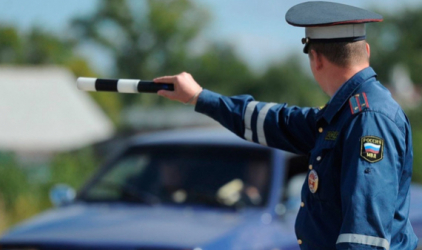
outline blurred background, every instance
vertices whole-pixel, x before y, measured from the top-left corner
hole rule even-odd
[[[48,190],[57,183],[65,183],[78,189],[96,168],[131,135],[165,129],[198,126],[216,126],[210,120],[194,113],[193,108],[165,100],[155,95],[145,94],[139,95],[108,93],[86,93],[77,90],[75,81],[78,76],[113,78],[151,79],[155,77],[187,71],[205,88],[227,95],[251,94],[260,101],[287,102],[291,105],[310,106],[323,106],[329,99],[319,88],[311,76],[306,55],[302,53],[301,39],[305,29],[289,26],[283,18],[287,10],[302,1],[254,0],[131,0],[70,0],[66,1],[44,0],[0,0],[0,234],[16,223],[52,206],[48,198]],[[421,110],[422,62],[422,2],[418,0],[395,1],[391,0],[344,0],[339,2],[373,10],[384,15],[384,22],[368,25],[367,32],[372,51],[371,63],[383,84],[388,87],[409,116],[413,130],[414,156],[414,182],[422,183],[422,114]]]

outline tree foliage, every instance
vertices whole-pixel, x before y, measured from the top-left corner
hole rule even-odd
[[[369,42],[371,46],[371,64],[375,69],[378,74],[379,79],[384,83],[389,83],[394,67],[399,64],[405,66],[409,72],[411,78],[415,85],[422,86],[422,76],[420,72],[422,68],[422,32],[422,8],[414,8],[412,9],[405,9],[399,12],[389,13],[383,13],[384,21],[380,23],[368,25],[368,32]],[[422,182],[422,118],[419,106],[406,112],[412,125],[414,156],[414,171],[413,180]]]
[[[215,44],[201,55],[193,59],[185,70],[190,72],[199,83],[205,88],[219,92],[226,95],[235,95],[247,91],[249,86],[256,80],[256,76],[251,71],[247,64],[241,60],[239,58],[235,53],[233,48],[231,46],[222,44]]]
[[[111,53],[115,70],[110,76],[121,78],[131,78],[150,79],[158,76],[183,71],[189,57],[189,43],[199,34],[207,20],[207,12],[198,7],[193,1],[185,0],[153,0],[145,1],[141,4],[122,0],[102,0],[96,12],[92,15],[74,20],[73,25],[76,34],[83,41],[90,42],[105,49]],[[121,95],[123,106],[130,105],[140,100],[137,96],[129,95]],[[146,104],[152,102],[146,97],[141,100]],[[156,104],[160,99],[155,97],[151,104]]]
[[[400,12],[389,14],[383,14],[385,20],[380,23],[368,25],[369,42],[371,45],[371,63],[378,73],[381,81],[388,83],[393,67],[399,63],[405,66],[409,69],[411,77],[416,84],[422,85],[422,76],[420,72],[422,68],[422,36],[420,31],[422,30],[422,8],[415,8],[413,9],[406,9]]]
[[[42,29],[35,27],[28,32],[20,33],[13,27],[9,26],[0,26],[0,61],[2,64],[15,65],[61,65],[70,69],[75,75],[79,75],[83,74],[88,75],[94,75],[87,62],[75,52],[76,42],[72,40],[62,38],[44,31]]]
[[[282,103],[286,102],[291,105],[295,105],[304,107],[309,106],[323,106],[328,101],[328,97],[319,87],[317,83],[313,80],[308,72],[306,72],[300,63],[298,56],[293,55],[282,62],[270,66],[264,74],[259,80],[258,84],[255,84],[250,91],[256,94],[257,98],[268,101]]]

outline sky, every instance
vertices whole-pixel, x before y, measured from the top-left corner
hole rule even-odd
[[[224,41],[233,45],[241,57],[245,59],[252,68],[259,70],[272,62],[285,59],[294,52],[300,52],[302,48],[301,39],[304,35],[304,29],[290,26],[285,21],[285,14],[289,8],[304,1],[294,0],[193,0],[208,9],[211,14],[211,21],[198,40],[199,43],[207,43],[207,41]],[[35,25],[53,33],[64,34],[69,26],[69,21],[76,16],[83,16],[91,14],[100,0],[69,0],[65,1],[51,0],[0,0],[0,24],[11,24],[24,31]],[[357,7],[375,9],[387,12],[399,12],[405,8],[422,7],[422,0],[345,0],[341,1],[332,0],[336,2],[353,5]],[[95,53],[90,58],[94,68],[100,71],[107,71],[106,67],[110,67],[99,53]]]

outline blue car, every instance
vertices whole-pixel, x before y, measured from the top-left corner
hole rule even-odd
[[[120,152],[101,168],[74,197],[72,189],[60,185],[51,193],[52,199],[58,206],[35,217],[15,227],[2,236],[0,243],[0,250],[24,249],[29,250],[65,249],[177,250],[222,250],[226,249],[253,250],[299,250],[294,231],[294,222],[300,203],[300,190],[306,176],[307,168],[307,158],[247,142],[226,131],[201,129],[197,130],[170,131],[136,137]],[[416,233],[422,237],[422,187],[412,186],[412,200],[411,217]]]

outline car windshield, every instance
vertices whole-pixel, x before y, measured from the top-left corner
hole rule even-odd
[[[191,145],[171,145],[161,146],[138,147],[132,148],[124,154],[116,161],[100,172],[80,194],[79,199],[84,201],[131,202],[146,204],[166,203],[186,205],[197,205],[231,207],[235,208],[249,206],[265,206],[269,190],[270,166],[270,151],[265,149],[244,147]]]

